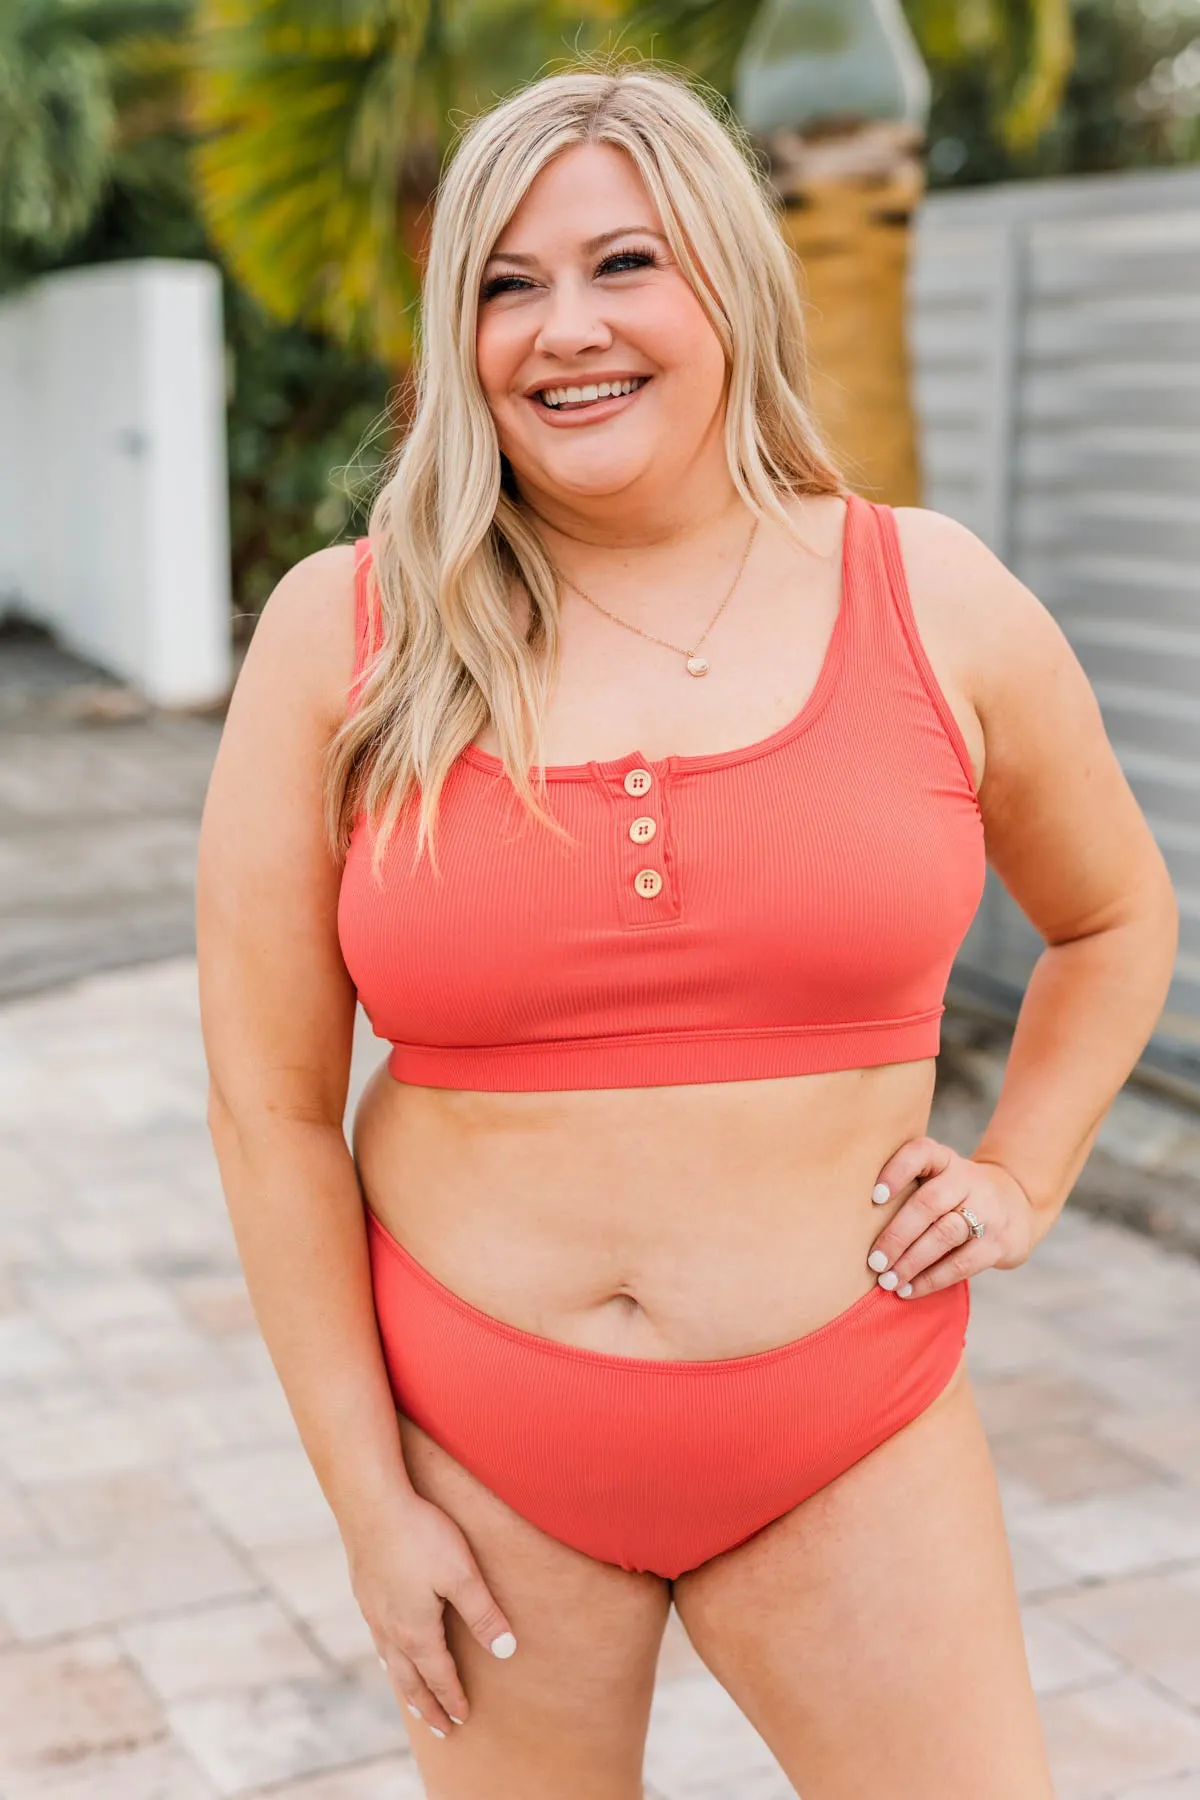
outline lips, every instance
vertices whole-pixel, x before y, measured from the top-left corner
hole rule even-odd
[[[568,403],[557,406],[548,405],[540,398],[540,390],[524,396],[535,410],[539,422],[551,430],[568,430],[584,428],[605,422],[616,414],[636,405],[641,394],[651,385],[653,377],[644,377],[630,392],[598,398],[593,401]]]
[[[602,404],[606,400],[627,399],[650,381],[649,375],[610,376],[598,377],[586,382],[545,384],[534,390],[527,396],[544,409],[557,413],[584,409]],[[600,388],[620,388],[620,392],[597,393],[595,389]]]

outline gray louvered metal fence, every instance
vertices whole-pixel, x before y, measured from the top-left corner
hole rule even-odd
[[[1097,691],[1111,739],[1173,871],[1182,911],[1181,944],[1172,993],[1146,1062],[1200,1090],[1200,168],[1007,186],[932,197],[921,210],[912,275],[913,337],[927,504],[968,524],[1046,602],[1064,629]],[[1041,941],[991,875],[985,898],[955,971],[959,991],[1014,1009]]]

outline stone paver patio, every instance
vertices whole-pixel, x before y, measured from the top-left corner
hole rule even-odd
[[[0,1795],[3,1800],[192,1800],[273,1795],[276,1800],[416,1800],[420,1793],[400,1719],[348,1588],[339,1544],[250,1315],[204,1127],[204,1084],[191,961],[182,958],[17,1000],[0,1009]],[[1200,1800],[1200,1265],[1113,1225],[1071,1213],[1027,1269],[977,1282],[970,1355],[1006,1493],[1035,1672],[1062,1800]],[[784,1800],[790,1791],[764,1748],[672,1629],[665,1645],[646,1768],[653,1800]],[[368,1036],[356,1065],[356,1087],[379,1050]]]
[[[27,993],[92,972],[185,953],[193,947],[193,889],[198,820],[222,725],[219,717],[153,712],[127,689],[38,634],[0,630],[0,998]]]

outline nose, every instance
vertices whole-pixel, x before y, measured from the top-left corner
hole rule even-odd
[[[603,319],[599,306],[599,297],[586,280],[573,276],[554,282],[542,313],[534,348],[552,357],[570,358],[587,349],[608,347],[612,342],[612,333]]]

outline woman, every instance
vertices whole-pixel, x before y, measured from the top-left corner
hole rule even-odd
[[[1172,962],[1175,911],[1163,863],[1109,748],[1089,686],[1049,615],[969,532],[944,518],[848,497],[807,414],[794,271],[738,135],[673,75],[585,67],[538,82],[475,121],[443,181],[432,229],[415,420],[362,543],[312,555],[286,575],[264,612],[235,692],[203,824],[199,920],[212,1130],[256,1314],[346,1546],[354,1591],[412,1723],[414,1752],[433,1800],[634,1800],[660,1639],[672,1600],[698,1652],[764,1737],[805,1800],[1016,1800],[1050,1795],[993,1475],[962,1363],[969,1276],[1021,1263],[1047,1231],[1161,1008]],[[1025,999],[999,1106],[970,1160],[925,1137],[945,979],[979,899],[986,854],[1047,942]],[[391,1049],[357,1108],[353,1159],[342,1130],[356,993]]]

